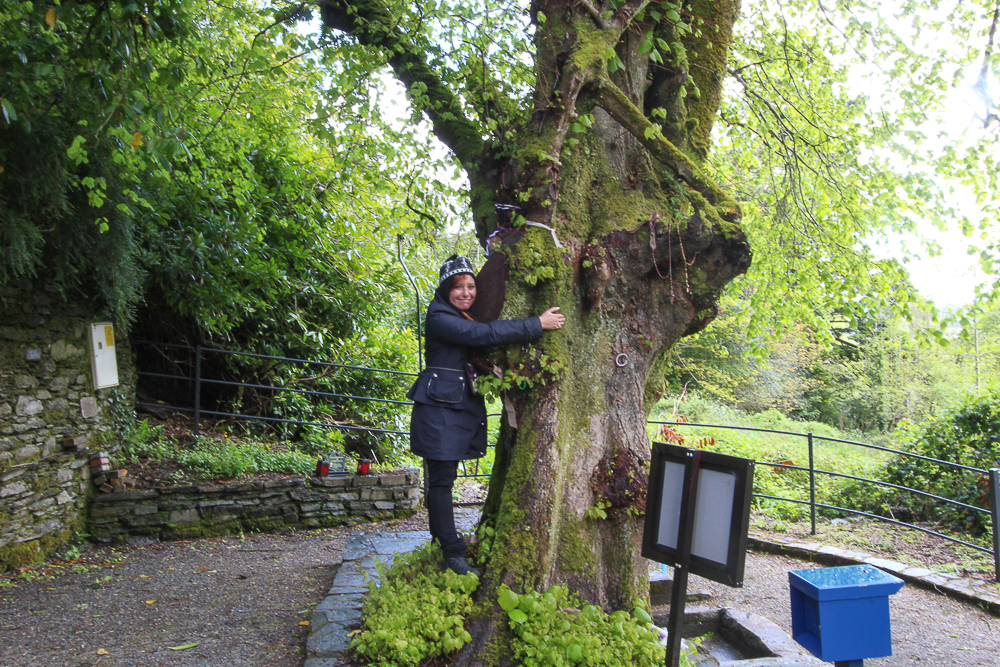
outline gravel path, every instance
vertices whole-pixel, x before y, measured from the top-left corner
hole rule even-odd
[[[1000,663],[1000,620],[975,606],[949,598],[945,595],[907,584],[895,595],[890,598],[890,613],[893,636],[893,656],[864,660],[865,667],[901,666],[910,665],[950,667],[997,667]],[[787,632],[791,632],[788,571],[819,567],[816,563],[783,556],[748,552],[743,588],[732,588],[694,576],[689,581],[689,591],[706,590],[712,593],[712,598],[703,604],[718,607],[730,607],[757,613],[775,622]]]
[[[423,512],[408,521],[278,535],[260,535],[162,543],[124,549],[115,554],[103,549],[85,555],[92,560],[116,558],[121,562],[83,573],[67,573],[74,565],[44,570],[57,576],[0,588],[0,664],[4,667],[251,667],[302,667],[304,645],[312,610],[328,591],[348,536],[353,532],[427,530]],[[914,665],[995,667],[1000,664],[1000,620],[974,607],[908,584],[891,601],[895,656],[865,661],[870,667]],[[776,555],[749,554],[744,588],[736,590],[692,576],[689,590],[708,589],[713,593],[710,606],[727,606],[759,613],[790,631],[787,571],[812,567],[816,564]],[[170,649],[196,643],[192,648]]]
[[[78,562],[26,572],[21,576],[45,573],[51,577],[0,587],[0,666],[5,667],[269,667],[300,667],[303,662],[308,619],[329,588],[349,534],[358,530],[424,530],[427,519],[418,517],[405,521],[295,533],[167,542],[114,550],[103,548],[86,552],[81,560],[113,562],[80,574],[71,572],[86,566]]]

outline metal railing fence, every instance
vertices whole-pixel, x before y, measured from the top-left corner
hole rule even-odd
[[[868,443],[815,435],[811,432],[806,433],[748,427],[698,423],[650,420],[648,424],[735,430],[777,434],[805,438],[808,452],[808,467],[776,462],[755,461],[756,465],[807,472],[809,477],[809,501],[804,500],[754,493],[755,498],[808,505],[810,514],[811,534],[816,535],[817,509],[824,509],[871,518],[884,522],[906,527],[956,543],[980,552],[992,555],[994,563],[995,580],[1000,582],[1000,468],[985,469],[969,466]],[[816,502],[816,481],[817,475],[848,479],[913,494],[990,517],[992,537],[992,549],[918,525],[859,510]],[[986,476],[988,480],[988,509],[972,505],[916,489],[883,481],[817,468],[815,462],[816,441],[824,441],[849,445],[890,453],[899,456],[921,460],[947,467],[962,472]]]
[[[285,392],[325,399],[338,399],[344,401],[374,402],[402,406],[413,406],[411,401],[296,388],[279,385],[266,385],[205,377],[202,371],[202,362],[206,354],[219,354],[292,364],[360,371],[393,376],[410,381],[419,374],[404,371],[297,358],[250,353],[204,346],[156,342],[136,339],[131,341],[133,345],[181,349],[193,352],[192,375],[186,375],[138,371],[137,376],[191,382],[191,406],[175,405],[137,401],[136,405],[151,408],[173,410],[192,414],[192,434],[199,436],[204,417],[223,418],[296,426],[305,426],[388,435],[409,436],[408,431],[350,424],[319,422],[205,409],[202,404],[202,387],[207,384],[279,392]],[[481,472],[480,460],[476,459],[471,468],[463,461],[460,477],[488,477],[489,472]],[[489,413],[488,419],[498,418],[500,413]]]
[[[754,493],[754,498],[808,505],[812,534],[816,534],[817,510],[823,509],[861,516],[917,530],[993,556],[996,580],[1000,583],[1000,470],[972,467],[873,444],[798,432],[739,426],[651,420],[648,424],[758,432],[806,438],[808,453],[808,466],[756,460],[757,465],[806,472],[809,478],[809,500],[798,499]],[[296,388],[277,385],[266,385],[203,377],[202,360],[205,354],[230,355],[284,363],[308,365],[391,375],[408,381],[418,374],[403,371],[296,358],[256,354],[208,347],[134,340],[132,344],[186,349],[194,353],[192,376],[139,371],[138,376],[192,382],[192,403],[190,407],[157,403],[137,402],[139,406],[193,413],[193,434],[198,436],[203,416],[255,421],[275,424],[308,426],[389,435],[408,436],[408,431],[350,424],[318,422],[204,409],[201,402],[203,384],[211,384],[278,392],[287,392],[324,399],[373,402],[411,407],[412,402],[399,400]],[[909,487],[815,467],[816,441],[825,441],[870,449],[941,465],[963,472],[988,476],[988,510]],[[816,496],[817,475],[846,479],[892,489],[941,502],[983,515],[989,515],[992,531],[992,549],[917,525],[867,512],[818,502]],[[489,476],[489,471],[481,471],[478,458],[470,471],[463,461],[460,477],[472,478]],[[492,413],[487,416],[491,419],[499,417],[500,413]]]

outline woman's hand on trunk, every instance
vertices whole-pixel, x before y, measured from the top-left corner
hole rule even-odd
[[[565,316],[557,312],[561,309],[558,307],[554,307],[547,310],[541,315],[539,317],[543,330],[553,330],[561,328],[565,322]]]

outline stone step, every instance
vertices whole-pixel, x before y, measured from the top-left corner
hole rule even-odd
[[[672,574],[658,568],[649,571],[650,587],[650,606],[655,607],[670,604],[672,588]],[[712,597],[711,593],[704,589],[693,588],[689,585],[686,599],[688,604],[707,601]]]

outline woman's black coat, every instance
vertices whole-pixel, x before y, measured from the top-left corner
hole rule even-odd
[[[483,396],[472,396],[464,370],[468,355],[468,348],[516,343],[528,343],[541,337],[543,332],[539,316],[518,320],[497,320],[487,324],[465,319],[459,310],[438,295],[429,305],[426,320],[426,366],[406,396],[414,401],[410,430],[410,448],[413,453],[427,459],[446,461],[467,460],[484,456],[487,449],[486,410]]]

